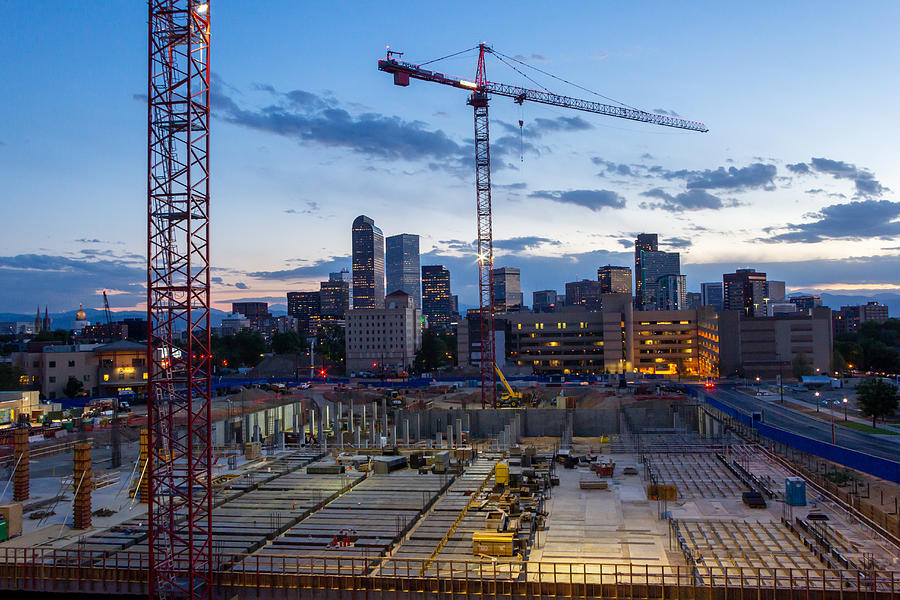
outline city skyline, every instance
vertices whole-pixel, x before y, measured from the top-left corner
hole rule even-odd
[[[411,31],[401,14],[363,5],[351,11],[331,6],[319,10],[275,2],[258,11],[217,4],[214,22],[213,221],[213,301],[220,308],[240,299],[282,302],[287,290],[315,289],[328,273],[350,265],[347,227],[356,214],[370,214],[384,231],[416,231],[421,237],[421,263],[446,265],[463,305],[475,304],[474,219],[471,116],[463,94],[422,84],[399,89],[374,67],[388,42],[416,63],[469,47],[482,39],[530,64],[642,109],[670,111],[708,123],[710,134],[688,134],[534,106],[519,107],[497,98],[492,104],[496,267],[521,267],[523,290],[560,289],[608,264],[632,265],[631,239],[640,231],[659,232],[662,250],[680,252],[689,291],[747,265],[788,283],[788,291],[868,292],[900,290],[898,175],[888,148],[899,132],[895,120],[883,120],[881,99],[896,96],[897,82],[882,76],[899,56],[888,29],[899,8],[886,2],[871,12],[823,3],[814,14],[795,6],[730,7],[687,5],[676,11],[572,5],[584,18],[549,15],[536,2],[511,11],[489,6],[478,25],[456,24],[458,8],[417,7],[425,22],[448,23],[440,30]],[[2,192],[6,221],[33,225],[9,228],[0,255],[1,310],[28,313],[37,301],[54,310],[102,307],[99,290],[108,289],[113,309],[140,306],[144,297],[145,92],[143,6],[124,6],[114,17],[101,8],[50,2],[50,6],[8,6],[0,49],[21,59],[0,64],[0,72],[21,91],[2,100],[8,124],[0,134],[0,174],[11,184]],[[327,25],[289,42],[259,36],[252,52],[239,41],[283,22],[335,24],[340,44]],[[436,64],[448,73],[472,77],[472,53]],[[536,87],[494,60],[487,71],[492,80]],[[759,45],[756,31],[791,27],[791,39]],[[51,60],[61,69],[52,94],[39,75]],[[555,91],[581,97],[592,96],[554,80],[538,79]],[[853,43],[835,47],[849,32]]]

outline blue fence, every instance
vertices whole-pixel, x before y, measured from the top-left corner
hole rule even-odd
[[[770,440],[842,465],[895,483],[900,483],[900,463],[804,436],[762,423],[753,421],[752,416],[716,399],[706,396],[703,401],[750,428],[754,426],[760,435]],[[697,395],[694,390],[691,395]]]

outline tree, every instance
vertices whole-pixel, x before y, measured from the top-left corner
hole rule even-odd
[[[9,363],[0,363],[0,391],[14,391],[22,389],[22,382],[21,377],[25,375],[25,372],[21,369]]]
[[[805,353],[799,352],[792,360],[792,372],[795,378],[799,380],[804,376],[812,375],[812,366]]]
[[[832,367],[833,371],[837,372],[842,375],[848,368],[847,362],[842,354],[839,350],[835,349],[833,353],[832,363]]]
[[[897,409],[899,401],[897,387],[880,378],[868,378],[858,385],[856,399],[857,404],[863,415],[872,417],[872,427],[875,428],[878,417],[892,416]]]
[[[424,330],[422,338],[422,348],[417,352],[414,363],[414,370],[419,373],[426,372],[442,367],[453,365],[455,361],[456,345],[456,337],[451,334],[438,334],[430,330]]]
[[[83,383],[74,376],[69,376],[68,380],[64,389],[64,394],[69,398],[73,398],[77,396],[84,388]]]
[[[59,330],[45,331],[40,332],[30,339],[33,342],[60,342],[63,344],[67,344],[71,342],[71,335],[69,331],[60,329]]]
[[[260,361],[267,348],[265,341],[259,331],[242,331],[233,336],[217,337],[212,338],[212,350],[217,364],[226,364],[233,369],[241,366],[252,367],[256,366]]]
[[[306,351],[306,341],[300,334],[294,331],[275,334],[272,339],[272,349],[275,354],[298,354]]]
[[[323,357],[327,360],[329,364],[341,370],[345,367],[345,332],[343,327],[331,324],[323,324],[317,337],[316,349],[316,353],[319,357]]]

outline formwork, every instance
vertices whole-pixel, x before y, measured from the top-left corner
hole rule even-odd
[[[91,445],[87,443],[79,443],[74,446],[74,455],[73,482],[75,486],[74,492],[73,515],[74,523],[73,528],[78,530],[90,528],[91,524],[91,494],[93,487],[91,457]]]
[[[30,462],[29,451],[28,428],[20,427],[15,430],[13,436],[14,463],[15,467],[13,489],[13,500],[17,502],[22,502],[28,499],[30,495],[30,490],[29,467]]]

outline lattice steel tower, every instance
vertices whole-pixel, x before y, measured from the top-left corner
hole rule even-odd
[[[193,0],[149,0],[148,157],[148,315],[149,509],[150,597],[210,598],[212,566],[211,527],[210,318],[209,225],[209,2]]]

